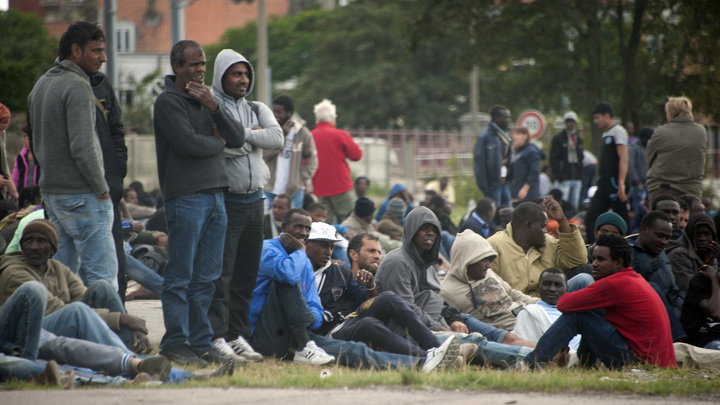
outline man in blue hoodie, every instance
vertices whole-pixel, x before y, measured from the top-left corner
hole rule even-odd
[[[263,190],[270,177],[270,172],[263,159],[263,149],[280,149],[283,144],[283,133],[270,108],[263,103],[246,100],[253,90],[254,74],[252,66],[242,55],[230,49],[224,49],[217,55],[214,70],[213,92],[220,106],[230,117],[244,128],[245,144],[240,148],[225,148],[223,153],[229,182],[229,189],[225,191],[225,207],[228,220],[223,257],[222,275],[215,282],[215,294],[208,313],[214,332],[213,343],[218,350],[226,355],[252,361],[259,361],[263,358],[247,342],[251,333],[248,310],[257,276],[263,244],[263,215],[264,211]]]
[[[203,366],[209,362],[223,364],[228,359],[216,349],[212,340],[214,333],[208,315],[214,292],[214,281],[220,277],[222,270],[222,257],[227,221],[223,196],[229,185],[223,154],[224,148],[241,148],[246,140],[244,127],[222,108],[208,87],[204,85],[206,58],[201,46],[196,41],[182,40],[173,46],[170,57],[174,74],[165,77],[165,90],[154,103],[154,124],[158,173],[163,196],[168,233],[168,258],[161,297],[166,332],[161,341],[161,353],[172,361]]]

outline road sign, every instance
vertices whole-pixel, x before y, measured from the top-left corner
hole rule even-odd
[[[525,126],[529,130],[531,138],[536,139],[543,135],[546,128],[546,120],[543,114],[536,110],[527,110],[522,113],[518,119],[517,123],[517,127]]]

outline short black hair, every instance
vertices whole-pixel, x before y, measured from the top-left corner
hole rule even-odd
[[[379,241],[378,237],[372,234],[368,233],[361,233],[356,235],[348,242],[347,253],[349,258],[349,254],[351,250],[359,253],[361,248],[364,244],[364,238],[375,241]]]
[[[475,211],[478,215],[482,215],[484,213],[491,211],[494,205],[494,200],[493,200],[489,198],[483,198],[479,200],[478,199],[477,205],[475,209]]]
[[[500,115],[502,111],[507,110],[508,110],[507,107],[506,107],[502,105],[496,105],[492,107],[490,111],[491,119],[496,117]]]
[[[511,224],[514,231],[518,229],[527,221],[533,221],[537,220],[541,217],[544,217],[545,211],[542,206],[536,203],[532,202],[524,202],[519,205],[513,210],[512,215]]]
[[[283,199],[287,200],[291,205],[292,203],[292,197],[288,195],[283,193],[276,196],[275,199]]]
[[[677,199],[671,195],[667,194],[661,194],[653,199],[651,203],[650,208],[652,210],[656,210],[659,202],[668,200],[670,201],[677,202]]]
[[[27,200],[31,205],[34,204],[35,200],[40,194],[39,186],[33,186],[31,187],[25,187],[20,190],[18,198],[19,204],[21,208],[25,206]]]
[[[632,262],[632,248],[624,237],[614,234],[601,234],[596,241],[596,247],[601,246],[607,247],[609,250],[611,259],[613,260],[622,259],[623,267],[629,267]]]
[[[357,185],[362,180],[366,180],[368,184],[368,187],[371,183],[371,182],[369,178],[365,176],[360,176],[356,178],[354,184]]]
[[[678,198],[677,202],[679,205],[681,210],[688,211],[690,210],[690,206],[686,201],[681,198]]]
[[[323,204],[316,202],[314,202],[310,204],[304,209],[308,212],[314,212],[320,210],[327,211],[327,209]]]
[[[544,270],[543,270],[538,279],[538,283],[542,282],[543,277],[546,273],[551,274],[559,274],[563,275],[563,278],[566,285],[567,285],[567,275],[563,271],[558,268],[554,267],[551,267]]]
[[[298,214],[305,216],[310,217],[310,214],[308,212],[301,208],[293,208],[288,210],[285,214],[283,218],[283,223],[288,224],[289,224],[292,219],[293,215]]]
[[[189,48],[193,48],[197,49],[201,51],[203,50],[201,46],[198,42],[191,40],[181,40],[174,44],[171,50],[170,56],[171,60],[171,65],[174,72],[174,66],[177,65],[181,67],[185,65],[184,54],[185,49]]]
[[[691,207],[693,203],[698,202],[702,205],[702,199],[694,195],[690,194],[684,194],[677,198],[678,202],[682,201],[686,203],[687,205],[687,210]]]
[[[658,219],[668,222],[670,222],[670,218],[666,214],[661,211],[654,210],[647,213],[643,218],[641,222],[641,226],[646,226],[644,227],[650,228],[654,223]]]
[[[434,195],[428,202],[428,206],[433,206],[441,209],[446,207],[447,205],[445,198],[440,195]]]
[[[273,100],[272,104],[276,105],[275,104],[283,106],[284,109],[287,113],[294,112],[294,103],[291,97],[287,95],[280,95]]]
[[[69,26],[60,39],[58,51],[58,58],[63,61],[71,55],[72,45],[77,44],[83,49],[89,42],[96,41],[105,42],[105,35],[99,25],[86,21],[78,21]]]
[[[563,197],[563,191],[557,188],[554,188],[549,191],[549,195],[551,195],[557,202],[562,201]]]
[[[609,114],[611,118],[612,116],[613,118],[613,110],[610,104],[606,103],[598,103],[593,109],[591,113],[591,115],[602,114],[600,115]]]

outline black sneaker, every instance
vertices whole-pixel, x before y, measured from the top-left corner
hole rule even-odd
[[[199,358],[211,364],[222,365],[228,360],[233,360],[227,356],[223,354],[214,346],[206,352],[199,354]]]
[[[182,365],[193,366],[204,368],[208,366],[208,362],[199,357],[187,344],[183,343],[166,350],[161,351],[161,354],[169,361],[178,363]]]
[[[167,359],[161,355],[153,356],[142,359],[138,365],[139,372],[144,372],[150,375],[154,379],[158,381],[163,381],[167,380],[170,374],[172,367]]]

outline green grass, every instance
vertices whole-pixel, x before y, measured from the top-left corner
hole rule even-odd
[[[380,386],[410,389],[424,389],[429,387],[451,390],[483,390],[558,393],[599,393],[648,395],[683,397],[697,397],[720,400],[720,370],[702,370],[685,368],[670,370],[641,366],[616,371],[567,369],[552,368],[527,372],[501,370],[472,366],[463,371],[449,371],[426,374],[408,370],[389,371],[357,370],[339,366],[317,367],[301,365],[269,359],[261,363],[247,364],[237,368],[233,376],[206,381],[193,381],[180,385],[165,385],[162,389],[170,389],[182,387],[267,387],[328,389],[333,388],[371,388]],[[30,389],[39,388],[25,382],[12,382],[4,386],[5,390]],[[324,378],[320,377],[323,370],[329,370],[331,374]],[[136,386],[126,385],[130,389]]]

